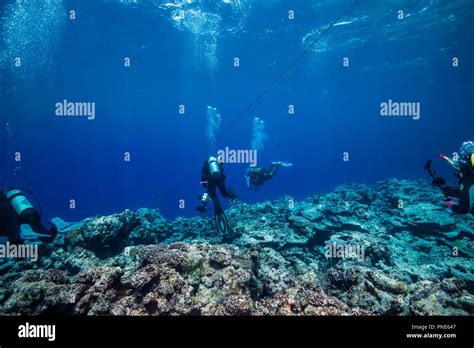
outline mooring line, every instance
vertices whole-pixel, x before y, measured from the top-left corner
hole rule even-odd
[[[339,20],[343,17],[357,4],[359,0],[354,0],[354,2],[341,13],[326,29],[322,31],[318,37],[304,50],[271,82],[230,124],[209,146],[206,150],[203,155],[205,155],[217,144],[219,140],[223,138],[227,132],[235,126],[241,118],[247,114],[259,100],[263,98],[296,64],[311,50],[324,35],[330,31]]]

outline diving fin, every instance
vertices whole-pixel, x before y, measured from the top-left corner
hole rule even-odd
[[[278,161],[280,162],[270,162],[274,165],[279,165],[285,167],[290,167],[294,164],[288,162],[284,162]]]
[[[60,233],[67,233],[76,228],[82,225],[82,223],[74,222],[70,223],[65,221],[58,217],[54,217],[50,222],[51,224],[55,226],[59,234]]]
[[[24,224],[20,225],[20,238],[25,241],[33,241],[38,240],[41,238],[51,238],[51,236],[49,235],[37,233],[33,231],[33,230],[29,224]]]
[[[226,215],[225,215],[223,211],[222,213],[218,214],[215,215],[215,219],[217,228],[220,233],[225,236],[226,235],[228,234],[229,228],[229,227]]]

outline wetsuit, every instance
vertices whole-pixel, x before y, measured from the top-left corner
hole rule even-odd
[[[269,168],[268,169],[258,168],[251,168],[248,173],[247,176],[249,179],[249,186],[252,186],[256,188],[260,186],[263,186],[264,183],[274,177],[276,174],[280,165],[276,164],[271,164]]]
[[[221,193],[224,198],[229,198],[229,193],[226,187],[225,182],[225,176],[223,166],[220,162],[219,165],[221,175],[219,179],[215,179],[211,176],[208,163],[206,162],[202,168],[201,181],[203,185],[213,202],[214,206],[215,214],[218,215],[222,213],[223,209],[217,196],[216,189],[217,187]]]
[[[456,212],[462,214],[474,213],[474,209],[472,205],[474,197],[473,198],[474,185],[474,168],[465,166],[467,168],[462,169],[458,177],[460,178],[459,195],[458,193],[459,200],[458,205],[454,205],[452,209]]]

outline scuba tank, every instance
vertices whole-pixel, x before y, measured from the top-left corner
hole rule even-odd
[[[40,238],[51,238],[52,236],[46,233],[48,232],[41,223],[40,213],[35,209],[24,194],[19,190],[15,189],[11,189],[6,194],[7,199],[15,211],[17,213],[20,227],[20,238],[23,240],[36,240]]]
[[[216,180],[220,178],[221,178],[221,173],[220,166],[218,160],[214,157],[210,157],[208,160],[209,170],[211,177]]]
[[[6,196],[8,200],[17,213],[21,220],[26,220],[38,217],[39,219],[39,214],[35,208],[31,204],[26,197],[20,190],[13,189],[7,192]]]

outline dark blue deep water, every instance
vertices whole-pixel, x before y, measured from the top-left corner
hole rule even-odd
[[[205,134],[209,126],[207,106],[215,107],[222,118],[218,137],[262,91],[351,4],[352,0],[319,1],[251,0],[180,1],[140,0],[1,0],[0,8],[0,188],[11,186],[28,188],[41,202],[44,221],[55,216],[74,221],[97,215],[109,214],[142,207],[157,208],[168,218],[196,215],[197,196],[201,193],[200,169],[211,141]],[[281,169],[277,176],[257,192],[246,190],[244,175],[249,164],[225,164],[228,185],[233,186],[243,202],[252,203],[290,195],[300,200],[317,192],[328,192],[346,181],[371,184],[385,178],[428,179],[422,165],[431,157],[439,173],[454,181],[448,166],[437,157],[441,153],[451,154],[474,135],[473,98],[474,7],[472,1],[428,0],[417,1],[399,0],[381,1],[359,0],[272,89],[220,139],[214,149],[250,149],[252,140],[253,119],[257,117],[264,121],[267,138],[258,154],[258,165],[266,167],[273,160],[293,162],[293,167]],[[381,117],[380,104],[389,100],[420,103],[421,117]],[[96,118],[56,116],[55,103],[64,101],[96,103]],[[288,114],[288,105],[295,105],[295,114]],[[178,207],[179,199],[185,199],[185,210]],[[124,161],[124,152],[130,152],[130,162]],[[68,207],[71,199],[76,201],[75,210]],[[240,58],[240,67],[233,66],[235,57]],[[349,67],[342,66],[344,57],[349,58]],[[179,113],[179,105],[185,105],[185,115]],[[21,153],[21,161],[15,161],[16,152]],[[349,153],[349,161],[342,160],[345,152]],[[21,58],[21,66],[15,66],[16,58]],[[123,66],[128,56],[131,66]],[[287,18],[292,9],[295,19]],[[75,19],[70,19],[71,11],[75,11]]]

